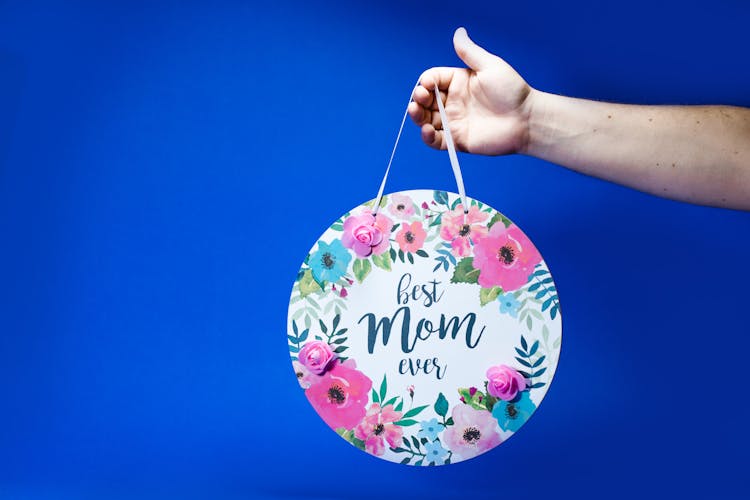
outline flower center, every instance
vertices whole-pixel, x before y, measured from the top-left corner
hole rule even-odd
[[[498,260],[502,263],[509,265],[513,263],[515,259],[515,249],[509,245],[505,245],[499,249],[498,254]]]
[[[458,234],[460,235],[458,236],[464,237],[468,235],[470,231],[470,225],[468,224],[464,224],[460,230]]]
[[[513,403],[509,403],[506,408],[506,414],[509,418],[514,419],[518,416],[518,411]]]
[[[300,379],[304,377],[304,373],[301,371],[297,371],[296,374],[297,378]]]
[[[405,209],[405,205],[403,204],[399,204],[396,206],[397,210],[402,211]]]
[[[412,232],[411,231],[407,231],[405,235],[405,239],[407,242],[408,243],[413,243],[415,239],[415,238]]]
[[[374,435],[378,436],[378,435],[382,434],[385,429],[383,424],[381,423],[375,426],[373,431]]]
[[[475,444],[479,440],[481,436],[481,432],[475,427],[469,427],[464,430],[463,437],[464,441],[468,444]]]
[[[346,399],[345,393],[341,386],[337,384],[333,384],[329,389],[327,393],[329,401],[330,402],[337,405],[340,405],[344,403]]]
[[[335,259],[333,257],[330,253],[326,252],[323,256],[322,259],[324,266],[328,269],[332,269],[335,263]]]

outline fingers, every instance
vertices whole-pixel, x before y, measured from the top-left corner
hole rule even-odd
[[[420,85],[431,92],[434,92],[435,83],[441,91],[447,91],[453,78],[456,68],[446,67],[432,67],[421,74],[419,81]]]
[[[408,112],[412,120],[419,126],[430,123],[438,129],[442,129],[442,122],[439,115],[437,102],[434,97],[434,91],[431,92],[420,85],[416,87],[413,96],[413,100],[409,105]],[[447,93],[440,91],[440,97],[444,105],[447,98]]]
[[[465,28],[461,27],[455,31],[453,39],[454,47],[457,54],[466,65],[473,70],[478,71],[489,67],[496,62],[496,57],[492,54],[473,42],[469,37]]]
[[[421,133],[422,138],[423,142],[429,146],[435,149],[446,149],[446,145],[444,139],[444,133],[440,130],[436,130],[432,124],[426,124],[422,126]]]

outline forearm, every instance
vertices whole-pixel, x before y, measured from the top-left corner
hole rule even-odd
[[[556,163],[582,173],[615,182],[657,195],[694,203],[750,210],[750,109],[726,106],[646,106],[615,104],[571,98],[534,91],[530,97],[528,138],[523,153]]]

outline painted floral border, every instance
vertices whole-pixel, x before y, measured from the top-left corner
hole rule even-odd
[[[323,237],[334,233],[330,243],[321,239],[305,259],[294,283],[290,305],[291,330],[288,334],[288,345],[298,380],[310,402],[326,423],[351,444],[376,456],[382,456],[387,450],[402,457],[401,463],[415,465],[440,465],[470,458],[499,445],[505,436],[516,431],[537,408],[530,394],[547,386],[557,361],[561,337],[551,338],[547,322],[559,318],[560,306],[554,282],[539,253],[521,230],[499,212],[473,199],[465,210],[458,197],[443,191],[434,191],[431,199],[418,204],[405,192],[383,197],[377,217],[372,215],[372,202],[342,216]],[[390,395],[385,375],[376,390],[373,381],[356,368],[356,361],[346,356],[348,329],[340,324],[341,312],[347,309],[348,288],[366,281],[374,266],[390,272],[395,264],[412,265],[418,259],[432,259],[435,263],[434,271],[441,269],[452,274],[451,282],[477,285],[477,300],[482,308],[494,303],[501,314],[507,314],[523,324],[531,337],[520,336],[513,368],[526,381],[511,399],[498,399],[488,387],[492,380],[479,381],[478,387],[457,388],[461,403],[451,408],[442,392],[435,401],[414,405],[414,386],[409,386],[403,395]],[[311,343],[324,343],[334,357],[323,374],[309,370],[309,359],[300,359],[300,353]],[[426,410],[436,417],[418,419]]]

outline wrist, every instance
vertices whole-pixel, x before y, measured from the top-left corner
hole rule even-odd
[[[524,102],[522,114],[523,126],[523,139],[519,148],[518,153],[526,155],[535,156],[535,152],[539,146],[543,120],[548,108],[550,99],[555,96],[530,87],[530,91]]]

